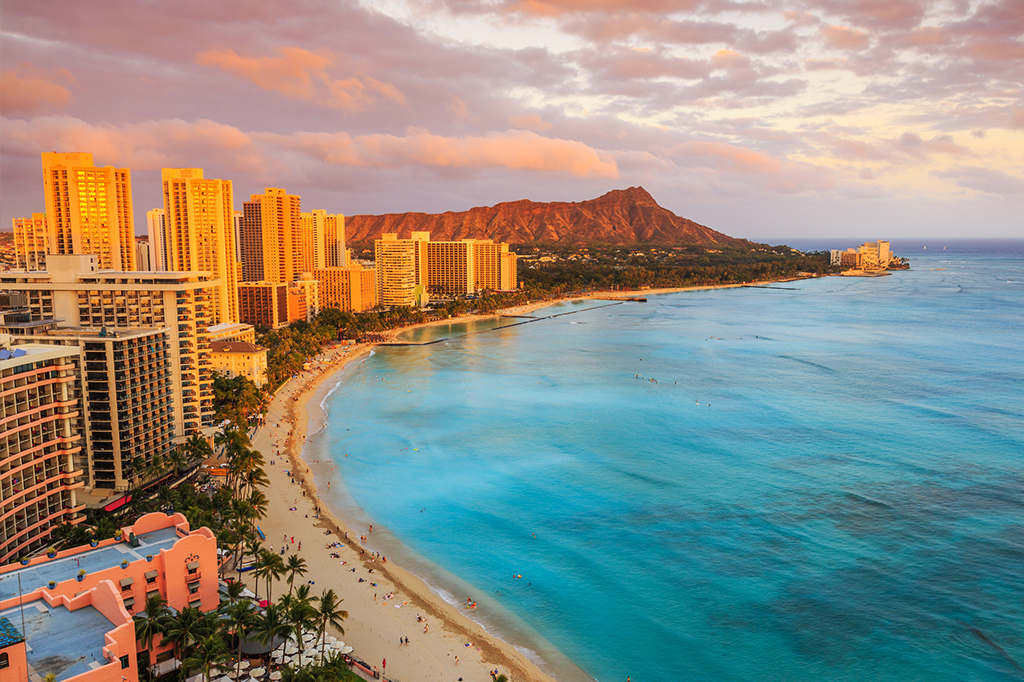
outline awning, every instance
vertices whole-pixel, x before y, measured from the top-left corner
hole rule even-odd
[[[133,577],[127,577],[125,578],[120,580],[119,583],[122,588],[133,584],[134,580]]]
[[[200,564],[200,562],[196,561],[194,561],[187,564],[186,567],[189,570],[194,570],[199,568]]]
[[[158,571],[156,570],[152,570],[145,573],[145,577],[148,579],[157,577],[158,573]]]
[[[154,666],[155,673],[158,677],[177,669],[180,667],[180,661],[174,657],[158,663]]]
[[[117,509],[123,506],[131,501],[132,497],[131,495],[126,495],[108,504],[104,508],[104,510],[109,512]]]
[[[133,606],[135,602],[135,598],[133,597],[128,597],[123,600],[124,605],[126,608],[129,607]]]
[[[146,596],[147,600],[155,596],[159,595],[159,590],[152,590],[154,591],[149,591]]]

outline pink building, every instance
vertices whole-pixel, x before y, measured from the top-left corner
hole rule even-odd
[[[41,650],[36,641],[50,641],[63,635],[48,626],[57,605],[67,610],[69,617],[85,605],[91,605],[96,612],[86,611],[77,620],[89,620],[94,631],[104,628],[104,638],[118,640],[120,629],[127,622],[131,640],[126,649],[119,644],[117,657],[126,667],[116,667],[116,675],[94,677],[95,669],[68,677],[58,676],[59,682],[121,682],[121,675],[129,682],[137,682],[138,658],[142,667],[158,665],[161,671],[173,670],[177,665],[170,646],[163,646],[158,638],[150,651],[140,650],[135,642],[132,616],[142,610],[148,596],[159,593],[177,611],[189,606],[207,612],[219,606],[218,556],[215,537],[207,527],[191,530],[183,514],[152,513],[138,519],[135,524],[124,528],[120,540],[105,540],[95,547],[85,546],[59,552],[53,557],[40,557],[25,564],[13,564],[0,568],[0,618],[6,617],[10,625],[28,639],[32,649],[25,664],[34,668],[33,661],[44,667],[49,663],[34,652]],[[26,621],[27,633],[21,631],[21,598],[29,614],[31,601],[38,610],[44,602],[52,607],[48,619],[34,629]],[[9,652],[11,661],[18,657],[16,652]],[[42,676],[51,671],[35,669]],[[7,677],[0,671],[0,680]],[[92,594],[88,600],[78,600]]]

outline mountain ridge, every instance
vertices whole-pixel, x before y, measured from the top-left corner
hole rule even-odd
[[[660,206],[644,188],[639,186],[612,190],[597,198],[578,202],[536,202],[525,199],[502,202],[494,205],[434,214],[414,212],[394,214],[346,216],[346,234],[348,243],[367,243],[385,233],[397,232],[401,238],[408,238],[412,231],[429,231],[433,241],[453,241],[468,238],[486,239],[513,244],[546,243],[584,246],[590,244],[628,245],[643,244],[719,246],[740,246],[750,244],[747,240],[734,238],[680,216]]]

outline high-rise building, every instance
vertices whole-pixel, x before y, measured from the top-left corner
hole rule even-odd
[[[134,229],[130,170],[110,167],[94,167],[92,153],[71,153],[43,152],[42,157],[48,238],[48,253],[61,255],[74,254],[95,254],[100,268],[124,271],[135,271]]]
[[[233,211],[233,222],[235,245],[236,254],[235,252],[236,261],[239,263],[239,273],[242,274],[241,265],[243,263],[241,245],[241,227],[244,214],[242,211]]]
[[[167,271],[168,256],[167,251],[167,234],[166,213],[163,207],[147,211],[147,225],[151,254],[151,270],[158,271]]]
[[[213,323],[238,321],[237,283],[239,278],[234,241],[234,216],[231,180],[204,179],[202,168],[165,168],[162,172],[163,188],[167,230],[167,270],[181,272],[211,272],[221,285],[213,293],[211,304]]]
[[[51,254],[48,258],[48,271],[41,273],[0,273],[0,291],[15,291],[24,293],[24,304],[34,321],[57,319],[58,327],[65,327],[126,330],[140,327],[165,329],[170,345],[171,393],[178,398],[173,404],[174,430],[177,438],[187,437],[213,421],[211,362],[208,340],[208,329],[211,325],[211,300],[220,283],[207,273],[189,272],[122,272],[97,270],[95,256],[58,256]]]
[[[360,264],[353,264],[348,267],[329,267],[316,270],[315,274],[319,286],[320,302],[323,308],[333,308],[350,312],[364,312],[377,306],[376,283],[376,272],[372,269],[364,269]]]
[[[517,254],[510,252],[508,244],[504,243],[495,243],[490,240],[474,240],[474,257],[475,287],[477,292],[488,290],[493,291],[509,291],[514,290],[518,287],[517,276]]]
[[[135,242],[136,254],[136,267],[142,272],[153,271],[151,253],[151,245],[147,237],[138,237]]]
[[[80,406],[75,394],[78,377],[75,364],[79,349],[32,344],[11,346],[6,336],[0,346],[0,566],[15,558],[39,551],[49,544],[52,531],[67,521],[74,524],[84,521],[83,506],[77,502],[75,490],[84,486],[80,478],[83,472],[75,466],[75,456],[83,447],[82,435],[76,427]]]
[[[263,195],[251,195],[250,202],[243,202],[243,215],[241,225],[241,245],[243,265],[242,280],[248,282],[293,282],[303,270],[306,260],[302,247],[301,197],[289,194],[282,188],[267,188]]]
[[[54,327],[28,338],[32,343],[70,346],[81,349],[81,358],[76,358],[84,415],[80,429],[86,436],[85,484],[88,489],[108,493],[112,490],[126,490],[152,478],[151,468],[165,461],[173,448],[174,431],[170,349],[166,330],[139,328],[120,330],[57,327],[54,320]],[[182,389],[185,394],[192,389]]]
[[[16,268],[35,271],[45,270],[45,263],[48,241],[46,217],[45,213],[33,213],[31,218],[13,218],[13,230]]]
[[[303,271],[311,272],[316,269],[331,267],[346,267],[348,263],[345,235],[344,214],[328,214],[324,209],[315,209],[301,214],[304,233],[308,232],[311,245],[312,261],[309,267]]]
[[[290,288],[302,290],[306,308],[305,320],[311,322],[319,312],[321,308],[319,292],[319,284],[317,279],[312,271],[302,273],[296,281],[289,283]],[[289,313],[290,320],[300,319]]]
[[[397,234],[385,232],[380,240],[374,240],[376,268],[376,289],[378,303],[386,307],[407,306],[424,306],[427,301],[427,246],[429,239],[429,232],[413,232],[410,239],[399,239]]]
[[[287,283],[262,282],[241,282],[238,288],[240,321],[258,327],[276,329],[288,325],[288,287]]]
[[[427,290],[432,297],[459,297],[475,293],[476,289],[475,258],[474,239],[466,239],[459,241],[427,242]]]

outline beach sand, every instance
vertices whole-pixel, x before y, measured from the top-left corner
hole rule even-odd
[[[272,401],[264,425],[252,437],[253,447],[263,454],[270,483],[266,490],[270,511],[260,524],[266,535],[265,546],[301,555],[307,562],[309,573],[296,579],[296,583],[310,582],[313,595],[331,587],[344,600],[341,605],[350,614],[344,624],[345,635],[331,631],[355,649],[351,655],[378,669],[387,661],[385,676],[401,680],[488,680],[490,670],[498,669],[516,682],[553,682],[553,678],[509,644],[489,634],[460,609],[443,600],[421,579],[389,561],[373,557],[359,537],[373,535],[368,528],[352,527],[319,500],[309,464],[301,459],[302,449],[311,424],[323,425],[325,416],[318,400],[311,400],[323,382],[343,369],[348,362],[359,361],[378,344],[339,345],[323,354],[313,368],[286,383]],[[540,308],[566,301],[636,296],[741,286],[742,285],[595,293],[570,299],[541,301],[501,311],[501,315],[527,316]],[[469,322],[494,316],[476,315],[432,322],[425,325]],[[289,588],[283,580],[273,587],[274,598]],[[251,573],[240,574],[249,589],[253,589]],[[413,327],[408,327],[388,333],[391,339]],[[399,639],[408,637],[409,645],[399,645]],[[315,508],[320,503],[320,519],[316,518]],[[327,544],[337,542],[341,546],[329,549]]]

